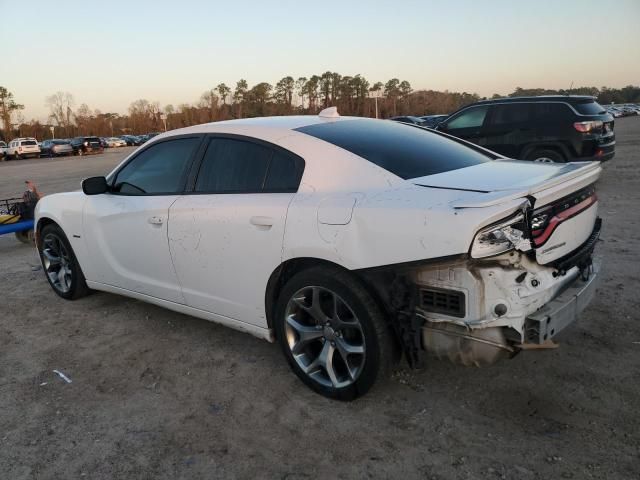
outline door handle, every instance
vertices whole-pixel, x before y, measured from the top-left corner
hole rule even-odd
[[[163,218],[159,216],[153,216],[148,218],[148,223],[152,225],[162,225],[163,223]]]
[[[271,217],[265,216],[252,216],[250,219],[250,223],[255,226],[262,227],[269,227],[273,226],[275,220]]]

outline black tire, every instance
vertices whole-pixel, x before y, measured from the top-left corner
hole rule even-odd
[[[63,230],[56,224],[48,224],[43,228],[38,237],[38,251],[46,278],[55,293],[61,297],[68,300],[74,300],[83,297],[90,293],[83,273],[71,246]],[[44,250],[50,251],[50,245],[49,241],[55,240],[62,246],[64,250],[59,252],[59,257],[64,257],[67,269],[70,270],[70,279],[66,281],[64,286],[59,286],[52,280],[52,276],[54,268],[54,263],[49,260]]]
[[[25,231],[15,232],[15,235],[16,239],[25,244],[29,244],[33,245],[35,239],[33,229]]]
[[[378,379],[386,378],[399,358],[393,333],[379,304],[358,279],[348,272],[331,267],[319,266],[298,273],[288,281],[280,293],[276,306],[274,323],[277,340],[292,370],[311,389],[328,398],[349,401],[366,394]],[[319,289],[323,295],[334,295],[340,302],[342,310],[352,314],[355,322],[360,326],[357,330],[357,334],[361,339],[363,353],[356,353],[358,364],[355,368],[358,376],[350,376],[352,369],[340,353],[339,340],[347,341],[349,336],[353,337],[352,327],[341,328],[328,324],[334,320],[327,318],[326,328],[315,325],[314,329],[320,329],[322,338],[299,343],[306,345],[305,349],[315,348],[315,352],[328,347],[331,352],[331,368],[335,377],[342,366],[342,383],[351,382],[347,385],[336,387],[334,381],[330,379],[331,386],[319,381],[320,376],[329,377],[327,368],[318,367],[314,372],[306,373],[294,357],[291,342],[298,343],[295,339],[287,319],[291,308],[299,308],[301,297],[295,297],[299,300],[294,302],[293,297],[308,289]],[[304,328],[312,329],[313,317],[309,314]],[[309,353],[309,358],[321,357],[320,353]],[[298,312],[304,315],[308,306]],[[306,357],[308,353],[301,353],[298,357]],[[352,323],[339,322],[346,326]],[[328,307],[322,306],[323,313]],[[339,315],[332,315],[339,320]],[[323,342],[318,345],[312,342]]]
[[[566,158],[560,153],[554,150],[548,149],[538,149],[531,152],[527,157],[528,160],[547,163],[562,163],[566,162]]]

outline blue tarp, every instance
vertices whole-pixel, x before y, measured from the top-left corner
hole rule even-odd
[[[0,225],[0,235],[10,233],[18,232],[33,229],[34,224],[34,220],[23,220],[18,222],[4,225]]]

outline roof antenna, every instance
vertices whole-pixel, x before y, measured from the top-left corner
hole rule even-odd
[[[572,81],[569,88],[567,95],[568,96],[572,95],[571,94],[572,89],[574,81],[573,83],[573,79]]]

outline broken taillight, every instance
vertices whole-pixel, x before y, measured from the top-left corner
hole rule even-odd
[[[536,248],[542,246],[550,237],[558,225],[587,209],[597,201],[595,185],[591,185],[585,188],[559,200],[551,204],[533,212],[530,222],[531,234],[533,243]]]

